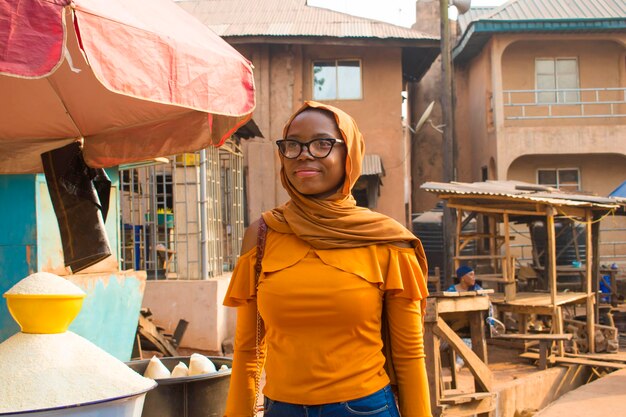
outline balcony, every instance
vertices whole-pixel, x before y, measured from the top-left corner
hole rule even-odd
[[[505,120],[569,119],[586,119],[595,118],[614,119],[626,117],[626,88],[586,88],[580,89],[503,90],[504,112]]]

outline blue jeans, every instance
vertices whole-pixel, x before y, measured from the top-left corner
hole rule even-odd
[[[318,405],[301,405],[282,402],[265,397],[264,404],[264,417],[349,417],[356,416],[379,417],[400,417],[390,385],[370,395],[358,399],[341,402]]]

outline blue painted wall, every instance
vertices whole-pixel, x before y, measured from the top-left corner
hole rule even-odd
[[[35,198],[35,175],[0,175],[0,294],[2,294],[23,278],[37,270],[36,221]],[[5,298],[0,298],[0,342],[17,332],[19,328],[8,313]]]
[[[128,361],[131,357],[145,285],[145,275],[141,279],[136,271],[129,271],[125,273],[117,273],[97,275],[91,274],[84,276],[76,275],[72,276],[71,281],[81,287],[87,294],[80,313],[72,323],[69,329],[87,339],[114,356],[123,361]]]

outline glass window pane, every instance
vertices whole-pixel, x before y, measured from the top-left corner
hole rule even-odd
[[[573,102],[578,101],[579,92],[577,91],[578,87],[578,80],[576,74],[568,75],[559,76],[557,79],[558,89],[565,89],[568,91],[563,91],[560,95],[560,102]]]
[[[556,71],[558,75],[563,75],[568,74],[573,75],[577,74],[577,60],[573,59],[559,59],[556,63]]]
[[[557,185],[557,181],[556,170],[538,170],[537,175],[538,180],[538,184],[548,185],[551,186],[555,186]]]
[[[556,88],[555,87],[555,79],[553,76],[539,75],[537,77],[537,88],[541,90],[552,89]]]
[[[337,98],[337,93],[336,88],[337,82],[335,61],[315,61],[313,68],[313,98],[316,100],[331,100]]]
[[[542,74],[549,74],[551,75],[555,73],[554,64],[554,60],[550,59],[537,59],[536,62],[536,73],[537,75]]]
[[[361,80],[360,61],[339,61],[337,70],[338,84],[338,98],[345,99],[357,99],[361,98]]]
[[[551,75],[541,75],[537,74],[537,90],[555,90],[555,78]],[[551,103],[555,102],[556,97],[555,92],[551,91],[544,92],[540,92],[537,97],[537,101],[540,103]]]
[[[574,169],[569,169],[567,170],[559,170],[559,184],[578,184],[579,180],[578,170]]]
[[[574,75],[565,75],[558,77],[557,81],[558,87],[558,88],[563,89],[576,89],[578,88],[577,77]]]
[[[557,73],[556,80],[557,88],[569,90],[573,89],[577,90],[579,86],[577,68],[577,60],[573,59],[562,59],[556,61]],[[570,103],[579,101],[579,91],[564,91],[559,94],[559,102],[566,103]]]

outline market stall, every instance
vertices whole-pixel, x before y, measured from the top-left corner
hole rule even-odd
[[[588,195],[563,192],[545,187],[516,181],[488,181],[475,183],[447,183],[427,182],[420,187],[425,190],[434,193],[450,207],[457,210],[455,265],[470,264],[477,268],[476,278],[499,290],[492,297],[493,304],[501,310],[522,314],[550,314],[553,334],[563,334],[565,329],[562,306],[571,303],[585,305],[585,328],[588,352],[595,352],[596,323],[598,318],[596,299],[600,284],[600,267],[598,251],[599,233],[599,222],[603,217],[615,211],[620,206],[615,199]],[[545,226],[546,235],[545,250],[547,262],[543,266],[546,272],[548,288],[544,292],[518,293],[518,281],[515,275],[517,266],[511,243],[511,226],[513,222],[526,224],[540,218]],[[584,240],[586,249],[577,265],[582,271],[581,292],[569,291],[565,294],[559,292],[557,284],[557,251],[555,223],[559,218],[574,221],[584,226]],[[481,216],[481,229],[467,234],[463,229],[464,223]],[[480,241],[477,253],[463,256],[461,251],[468,241]],[[559,352],[563,354],[563,344],[561,340]],[[521,326],[519,331],[526,332],[525,326]]]

